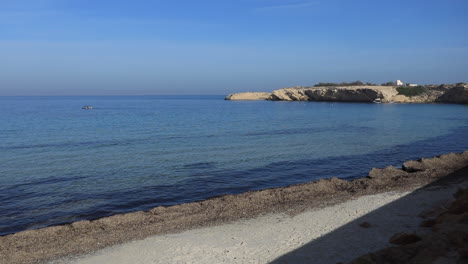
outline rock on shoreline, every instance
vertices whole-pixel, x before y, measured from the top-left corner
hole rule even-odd
[[[270,95],[270,93],[262,92],[246,92],[242,93],[230,94],[225,97],[225,100],[267,100]]]
[[[468,216],[468,187],[457,191],[454,195],[455,200],[449,205],[440,209],[435,209],[429,213],[436,215],[434,217],[430,217],[423,215],[419,216],[426,219],[421,222],[421,227],[426,228],[425,232],[413,233],[400,232],[391,237],[389,241],[393,246],[382,249],[375,252],[366,254],[351,261],[350,264],[378,264],[383,263],[388,264],[411,263],[468,263],[468,251],[467,247],[468,243],[468,221],[466,220]]]
[[[297,87],[291,87],[274,90],[272,93],[248,93],[230,94],[224,99],[229,100],[260,100],[283,101],[317,101],[350,102],[366,102],[370,103],[379,98],[382,103],[447,103],[468,104],[468,84],[458,84],[454,85],[426,86],[427,90],[420,95],[412,96],[406,96],[398,93],[396,86],[357,86]],[[252,94],[261,94],[261,96],[255,96]]]
[[[81,221],[69,224],[25,231],[0,237],[0,263],[31,263],[49,260],[71,255],[77,255],[91,252],[95,250],[127,241],[141,239],[154,235],[180,231],[205,226],[229,222],[245,218],[251,218],[265,213],[282,212],[294,213],[310,208],[322,207],[338,203],[353,198],[390,191],[409,190],[423,186],[446,176],[455,171],[468,166],[468,151],[458,154],[447,154],[432,158],[406,163],[404,169],[400,170],[392,167],[383,169],[373,169],[367,177],[349,181],[336,178],[318,180],[318,181],[279,188],[248,192],[236,195],[226,195],[202,201],[189,203],[166,207],[161,206],[150,210],[117,215],[89,221]]]

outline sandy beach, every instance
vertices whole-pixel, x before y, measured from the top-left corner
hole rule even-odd
[[[396,232],[420,230],[419,225],[421,221],[420,213],[431,209],[435,206],[448,203],[451,199],[451,195],[461,184],[452,184],[444,186],[436,186],[415,192],[389,192],[365,196],[332,206],[318,209],[311,209],[294,216],[278,213],[218,226],[197,229],[175,234],[157,236],[116,246],[85,256],[61,260],[53,263],[94,264],[101,263],[117,264],[132,263],[298,263],[330,263],[347,262],[361,255],[389,246],[389,238]],[[364,222],[370,223],[371,227],[365,229],[359,225]]]
[[[20,232],[15,234],[0,237],[0,263],[304,263],[330,263],[347,262],[359,256],[389,246],[388,240],[395,232],[410,231],[425,232],[418,226],[422,220],[421,215],[427,215],[444,207],[451,201],[453,193],[459,188],[468,186],[468,151],[458,154],[447,154],[432,158],[405,162],[402,170],[391,167],[370,170],[368,177],[348,181],[335,178],[285,187],[218,197],[203,201],[167,207],[157,207],[152,210],[112,216],[91,221],[81,221],[70,224]]]

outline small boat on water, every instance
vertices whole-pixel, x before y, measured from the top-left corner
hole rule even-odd
[[[83,106],[82,109],[88,110],[93,109],[93,107],[88,105],[87,106]]]
[[[372,102],[375,103],[380,103],[378,104],[382,103],[382,102],[381,98],[377,98]]]

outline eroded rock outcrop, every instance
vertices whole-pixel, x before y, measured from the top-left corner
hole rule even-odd
[[[385,179],[389,178],[406,177],[410,174],[418,172],[443,171],[448,170],[452,171],[460,169],[468,165],[468,150],[458,154],[453,153],[445,154],[437,156],[430,158],[422,158],[418,160],[413,160],[407,161],[403,163],[402,169],[398,169],[391,166],[382,169],[374,168],[369,172],[368,177],[374,179],[385,178]]]
[[[364,86],[362,87],[296,87],[279,89],[272,92],[268,100],[277,101],[329,101],[352,102],[372,102],[376,99],[385,99],[389,92],[392,93],[391,88],[387,87]]]
[[[265,100],[269,98],[270,94],[271,93],[261,92],[244,92],[246,93],[242,93],[230,94],[225,97],[225,100]]]
[[[436,99],[436,102],[445,103],[447,103],[468,104],[468,85],[464,84],[452,88],[443,93],[441,96]]]
[[[408,161],[403,163],[403,170],[408,172],[425,171],[423,170],[433,169],[438,168],[436,169],[451,168],[460,168],[467,165],[468,159],[468,151],[458,154],[451,153],[442,155],[427,159],[423,158],[416,161]]]

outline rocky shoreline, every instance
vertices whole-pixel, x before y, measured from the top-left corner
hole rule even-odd
[[[317,101],[340,102],[364,102],[371,103],[377,101],[384,103],[445,103],[468,104],[468,84],[455,84],[453,85],[429,85],[424,87],[425,90],[421,94],[410,96],[399,93],[397,86],[329,86],[307,87],[291,87],[274,90],[270,93],[243,93],[231,94],[225,97],[225,100],[259,100],[282,101]]]
[[[244,92],[246,93],[231,94],[227,96],[226,96],[225,100],[266,100],[269,98],[270,94],[271,93],[261,92]]]
[[[458,154],[447,154],[432,158],[405,162],[401,170],[391,167],[370,170],[368,177],[348,181],[335,178],[279,188],[247,192],[242,194],[221,196],[198,202],[189,203],[167,207],[157,207],[148,211],[116,215],[91,221],[81,221],[70,224],[20,232],[15,234],[0,237],[0,263],[37,263],[72,255],[79,255],[91,252],[98,249],[128,241],[142,239],[153,235],[177,232],[198,227],[215,225],[245,218],[250,218],[264,214],[276,212],[295,214],[309,208],[322,207],[338,203],[352,198],[395,190],[409,190],[426,185],[451,173],[468,166],[468,151]]]

